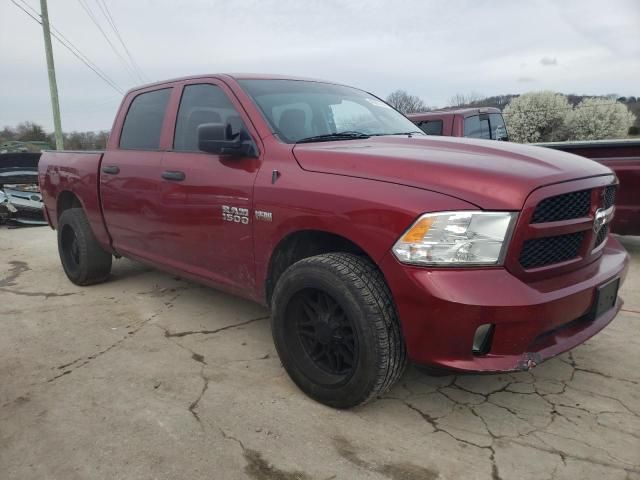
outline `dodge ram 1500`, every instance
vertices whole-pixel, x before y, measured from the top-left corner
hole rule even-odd
[[[375,96],[358,89],[328,82],[259,75],[202,75],[148,85],[126,93],[104,152],[44,152],[39,164],[39,180],[49,224],[56,229],[61,263],[70,281],[82,286],[107,280],[114,257],[124,256],[270,306],[275,347],[290,378],[310,397],[333,407],[350,408],[383,394],[400,377],[407,361],[454,371],[488,372],[524,370],[579,345],[609,324],[622,306],[617,291],[626,274],[629,256],[607,228],[614,214],[617,179],[607,167],[580,157],[548,149],[499,142],[426,136],[401,114]]]

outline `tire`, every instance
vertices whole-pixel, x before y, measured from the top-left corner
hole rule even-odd
[[[303,259],[289,267],[280,278],[274,291],[272,305],[272,331],[275,345],[285,370],[300,389],[316,401],[335,408],[351,408],[365,403],[385,393],[400,377],[407,363],[405,346],[391,294],[380,271],[368,259],[345,253],[330,253]]]
[[[83,286],[104,282],[109,276],[112,264],[112,255],[104,250],[95,238],[85,214],[81,208],[73,208],[64,211],[60,217],[57,230],[58,249],[62,265],[66,274],[70,281],[77,285]]]

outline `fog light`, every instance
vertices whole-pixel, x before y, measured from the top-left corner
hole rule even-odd
[[[476,330],[473,341],[472,352],[475,355],[483,355],[487,354],[490,350],[494,328],[494,324],[484,324],[479,326]]]

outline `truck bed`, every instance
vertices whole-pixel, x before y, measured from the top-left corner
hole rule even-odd
[[[38,166],[38,175],[44,206],[45,217],[52,228],[56,228],[58,220],[58,208],[65,202],[76,203],[83,208],[98,240],[105,248],[110,248],[110,239],[102,216],[99,192],[99,171],[104,151],[66,151],[43,151]]]

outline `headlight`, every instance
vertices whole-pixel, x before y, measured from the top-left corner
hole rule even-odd
[[[393,247],[394,255],[403,263],[422,265],[462,266],[467,265],[501,265],[507,248],[512,226],[518,214],[510,212],[457,211],[424,214],[406,231]]]

